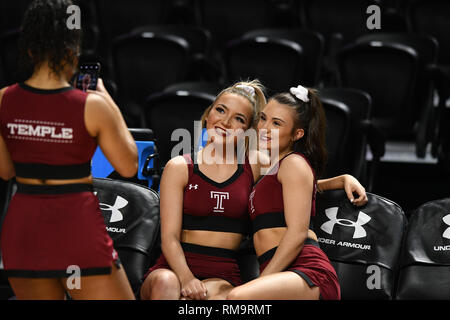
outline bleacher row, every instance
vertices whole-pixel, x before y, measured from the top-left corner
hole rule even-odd
[[[200,111],[207,107],[210,97],[235,80],[259,78],[268,89],[268,94],[286,90],[300,83],[307,86],[327,90],[331,88],[358,90],[368,95],[370,101],[363,124],[348,130],[361,135],[371,133],[372,146],[383,144],[378,136],[388,141],[397,140],[415,143],[418,158],[425,157],[427,145],[432,144],[431,155],[441,161],[448,161],[450,131],[445,124],[449,116],[446,102],[450,96],[450,44],[445,32],[449,26],[450,4],[444,0],[404,0],[400,1],[364,0],[343,0],[338,2],[330,0],[232,0],[228,1],[176,0],[169,1],[157,0],[79,0],[84,41],[81,61],[101,61],[102,75],[109,89],[121,108],[129,127],[153,129],[157,141],[167,141],[166,127],[190,128]],[[26,78],[26,73],[17,73],[17,41],[19,34],[20,18],[30,0],[1,1],[0,13],[2,33],[0,40],[0,83],[6,85]],[[367,8],[375,3],[380,9],[380,29],[369,29]],[[350,118],[360,107],[347,106],[355,94],[340,93],[333,98],[350,108]],[[182,91],[174,102],[167,102],[167,91]],[[173,109],[163,111],[161,105],[165,103]],[[332,159],[346,157],[340,154],[332,155]],[[330,171],[329,175],[341,172]]]
[[[319,194],[316,204],[316,217],[314,221],[314,229],[318,237],[320,245],[331,261],[338,275],[343,300],[440,299],[450,299],[450,198],[434,201],[424,204],[415,210],[408,221],[401,207],[392,201],[368,192],[368,204],[362,207],[356,207],[349,203],[344,190],[326,192]],[[159,218],[159,196],[155,191],[139,184],[120,180],[96,178],[94,182],[94,189],[99,199],[106,227],[113,241],[134,292],[138,292],[142,277],[160,254]],[[244,240],[238,252],[238,260],[243,280],[248,281],[258,276],[259,269],[251,238]],[[0,299],[9,299],[14,295],[0,269]]]

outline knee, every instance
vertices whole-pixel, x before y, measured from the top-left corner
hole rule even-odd
[[[178,299],[180,294],[180,286],[178,278],[173,272],[169,271],[163,271],[151,276],[151,278],[149,282],[146,290],[143,288],[145,292],[141,292],[142,299]]]
[[[243,288],[235,287],[237,288],[233,288],[228,294],[226,298],[228,300],[247,300],[244,290],[241,289]]]

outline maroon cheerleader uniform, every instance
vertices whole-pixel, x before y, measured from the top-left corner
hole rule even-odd
[[[188,168],[189,175],[188,182],[184,190],[183,205],[182,229],[189,230],[201,230],[227,232],[243,234],[248,234],[249,220],[247,209],[248,198],[254,181],[251,167],[246,158],[245,164],[239,164],[235,173],[227,180],[219,184],[209,178],[200,171],[197,163],[193,163],[191,155],[184,155]],[[181,243],[187,263],[191,271],[198,279],[219,278],[226,280],[234,286],[242,284],[240,273],[236,258],[236,251],[187,243]],[[149,269],[144,278],[151,272],[160,268],[171,269],[163,253],[156,262],[154,266]]]
[[[250,216],[252,220],[253,233],[265,228],[286,227],[284,212],[284,208],[282,186],[277,177],[278,169],[282,161],[290,154],[279,161],[278,165],[274,167],[272,172],[262,177],[254,186],[249,199],[249,203],[248,207]],[[286,270],[295,272],[305,280],[310,287],[315,286],[319,287],[321,299],[331,300],[340,299],[340,288],[336,273],[328,258],[314,239],[307,238],[301,251],[297,257]],[[277,246],[257,257],[260,264],[260,272],[263,271],[275,253]],[[315,216],[315,198],[316,188],[314,183],[314,188],[312,196],[311,217]],[[295,153],[301,156],[304,157],[301,153]]]
[[[81,276],[105,274],[110,273],[113,261],[119,266],[118,257],[113,247],[113,243],[107,232],[97,198],[92,192],[92,184],[40,185],[18,184],[16,192],[11,201],[4,222],[0,240],[5,272],[8,277],[39,278],[62,278],[70,276],[73,272],[72,265],[80,268]],[[71,87],[50,90],[33,88],[23,83],[12,85],[5,90],[0,110],[0,131],[12,158],[17,177],[40,179],[74,179],[90,176],[90,162],[97,146],[95,139],[90,136],[85,127],[84,113],[87,94]]]

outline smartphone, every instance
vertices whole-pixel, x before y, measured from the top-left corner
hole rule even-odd
[[[77,76],[76,87],[81,90],[85,91],[90,90],[96,90],[98,80],[100,73],[101,66],[99,62],[92,63],[83,63],[79,65],[79,72]]]

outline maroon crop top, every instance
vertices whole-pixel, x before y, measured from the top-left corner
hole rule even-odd
[[[280,160],[278,164],[273,167],[271,174],[264,175],[254,186],[249,198],[248,205],[249,214],[252,221],[253,233],[265,228],[286,227],[286,224],[284,214],[284,206],[282,189],[282,185],[278,180],[278,169],[284,159],[292,153],[290,153]],[[294,152],[306,160],[310,166],[314,176],[314,186],[312,196],[311,217],[314,217],[315,213],[315,206],[316,184],[315,173],[308,160],[300,153]]]
[[[230,178],[223,182],[218,183],[209,178],[200,171],[197,163],[192,162],[193,155],[183,155],[188,165],[189,175],[188,182],[184,190],[183,207],[183,219],[182,228],[188,230],[201,230],[230,232],[244,234],[248,233],[249,229],[249,218],[247,208],[248,199],[254,180],[250,164],[246,158],[245,164],[238,164],[237,170]]]
[[[69,87],[51,90],[34,88],[22,83],[12,85],[5,90],[1,103],[0,114],[0,131],[12,158],[17,176],[26,178],[47,179],[72,179],[90,176],[91,160],[97,146],[96,140],[90,136],[85,127],[84,114],[87,93],[80,90]]]

